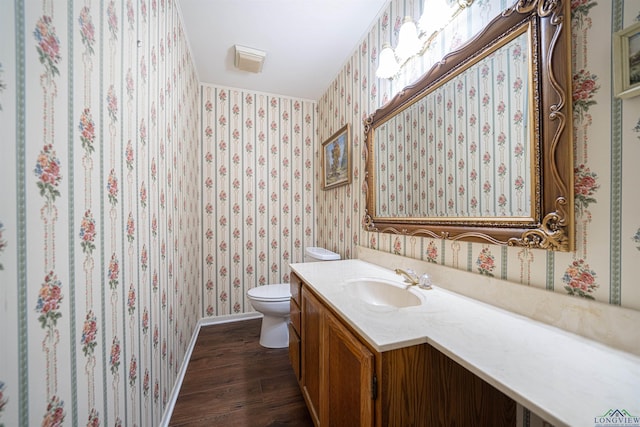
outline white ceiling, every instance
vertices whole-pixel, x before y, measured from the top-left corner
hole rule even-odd
[[[214,85],[243,89],[318,101],[358,46],[383,8],[391,0],[178,0],[187,35],[200,82]],[[234,66],[234,44],[261,50],[267,53],[261,74],[237,70]]]

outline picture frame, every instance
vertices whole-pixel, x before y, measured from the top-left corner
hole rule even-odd
[[[321,158],[322,172],[322,189],[327,190],[351,183],[352,179],[352,161],[351,144],[350,125],[347,123],[338,130],[328,139],[322,143],[322,154]]]
[[[640,95],[640,21],[624,29],[613,34],[614,83],[614,93],[617,98],[624,99]]]

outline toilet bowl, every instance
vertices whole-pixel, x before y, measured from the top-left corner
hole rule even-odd
[[[290,300],[291,296],[289,283],[282,284],[271,284],[252,288],[247,291],[247,296],[254,310],[263,314],[260,338],[260,345],[269,348],[281,348],[288,347],[289,334],[288,331],[288,325],[290,317]],[[340,259],[339,255],[323,248],[314,247],[310,247],[305,249],[305,262],[327,261]]]

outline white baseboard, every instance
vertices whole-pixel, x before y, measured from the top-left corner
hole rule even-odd
[[[194,330],[188,347],[186,351],[169,399],[165,408],[159,427],[166,427],[168,426],[182,385],[190,359],[198,337],[201,327],[219,324],[262,318],[263,314],[256,312],[245,313],[205,318],[201,318],[198,322]]]

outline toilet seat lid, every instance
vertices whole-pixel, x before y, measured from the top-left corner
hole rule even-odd
[[[279,301],[291,299],[290,286],[287,282],[282,284],[275,284],[260,286],[252,288],[247,291],[248,296],[252,298],[257,300],[268,301]]]

